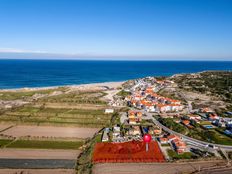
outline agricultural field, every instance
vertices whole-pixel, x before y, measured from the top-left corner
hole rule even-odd
[[[41,108],[30,106],[25,106],[25,107],[12,111],[8,111],[1,115],[0,118],[1,122],[10,122],[20,124],[45,125],[75,126],[86,127],[102,127],[106,124],[109,123],[111,116],[109,115],[104,114],[104,110],[102,109],[95,110],[79,109],[71,109],[49,108]]]
[[[169,156],[172,160],[187,159],[192,159],[197,157],[195,156],[190,152],[186,152],[182,154],[178,154],[178,153],[170,149],[168,149],[167,152]]]
[[[107,108],[107,103],[102,99],[106,94],[102,91],[79,91],[63,92],[59,91],[57,95],[49,95],[38,99],[26,105],[11,109],[9,109],[4,112],[0,114],[0,122],[7,122],[19,124],[34,125],[50,125],[67,126],[71,126],[99,128],[104,126],[109,123],[111,116],[110,114],[104,114],[104,109]],[[18,98],[12,96],[8,98]],[[54,90],[52,93],[55,94]]]
[[[78,150],[83,144],[85,142],[81,141],[61,141],[43,140],[15,140],[17,141],[13,141],[7,145],[5,146],[8,148],[24,148],[41,149],[74,149]]]
[[[21,90],[15,91],[1,91],[0,94],[0,100],[15,100],[26,99],[32,97],[34,96],[32,95],[47,95],[51,94],[56,91],[65,91],[65,88],[61,87],[58,88],[48,89],[41,90],[43,89],[39,90],[27,90],[29,91],[24,90],[20,91]]]
[[[108,103],[114,93],[119,91],[114,86],[110,87],[105,84],[101,86],[95,85],[95,87],[88,85],[84,87],[69,87],[40,90],[26,90],[0,91],[0,107],[2,108],[0,114],[0,155],[6,159],[15,159],[19,155],[26,159],[78,159],[77,164],[77,171],[90,171],[92,166],[91,161],[94,145],[96,143],[101,141],[101,129],[110,125],[112,120],[118,113],[117,108],[115,114],[105,114],[105,109],[109,108]]]
[[[45,89],[41,90],[27,89],[7,91],[0,91],[0,108],[2,108],[0,112],[0,156],[6,159],[17,159],[19,154],[22,159],[78,159],[76,167],[77,171],[83,173],[83,171],[91,171],[92,165],[92,157],[94,145],[101,140],[101,129],[105,127],[109,127],[112,123],[113,118],[117,116],[119,110],[115,109],[116,112],[112,114],[105,114],[105,109],[109,108],[108,104],[115,92],[119,92],[114,85],[121,85],[121,83],[116,83],[109,87],[107,84],[102,84],[99,87],[98,84],[92,85]]]
[[[45,126],[40,126],[22,125],[18,125],[9,128],[1,133],[3,135],[17,138],[24,137],[32,138],[35,137],[54,138],[69,138],[78,139],[76,138],[83,139],[90,138],[100,129],[96,128],[91,128],[71,127],[65,127]]]

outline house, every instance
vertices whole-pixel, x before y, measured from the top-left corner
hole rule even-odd
[[[187,148],[186,143],[179,139],[175,139],[171,141],[172,144],[175,151],[179,154],[183,153],[187,151]]]
[[[167,138],[169,143],[172,143],[170,142],[176,139],[180,139],[178,136],[174,135],[169,135]]]
[[[143,116],[142,112],[137,112],[137,118],[138,122],[141,122],[142,120],[142,116]]]
[[[172,111],[178,111],[183,110],[183,105],[177,104],[171,104],[170,106],[172,107]]]
[[[183,105],[175,104],[157,104],[156,106],[158,111],[161,112],[174,112],[179,111],[183,109]]]
[[[193,120],[197,123],[200,123],[201,119],[202,121],[201,116],[197,115],[195,115],[191,114],[191,115],[186,116],[191,120]]]
[[[209,120],[212,121],[220,119],[219,118],[219,116],[215,113],[210,113],[208,117]]]
[[[137,122],[141,122],[142,120],[142,112],[139,112],[131,110],[127,112],[129,113],[128,114],[129,124],[136,124]]]
[[[189,128],[193,128],[192,124],[191,126],[190,124],[190,120],[182,120],[182,122],[181,120],[182,124]]]
[[[212,113],[214,111],[210,108],[207,107],[199,109],[199,112],[206,113]]]
[[[129,117],[129,124],[136,124],[137,123],[136,120],[138,119]]]
[[[214,120],[213,123],[215,125],[219,127],[226,127],[226,121],[225,123],[224,119],[216,119],[218,120]]]
[[[139,126],[132,126],[129,130],[129,135],[135,135],[133,136],[137,135],[141,135],[141,130]]]
[[[116,136],[114,137],[120,136],[120,127],[118,126],[114,126],[113,129],[113,136]]]
[[[154,134],[156,135],[160,135],[162,133],[162,129],[157,127],[155,128],[154,129]]]
[[[130,117],[131,116],[135,117],[136,113],[136,111],[131,110],[129,111],[128,112],[128,116]]]
[[[170,107],[168,107],[168,105],[161,104],[157,104],[156,107],[159,112],[165,112],[170,111]]]
[[[145,103],[144,105],[144,109],[148,112],[156,112],[157,111],[155,106],[151,103]]]
[[[109,135],[108,137],[109,132],[109,128],[105,128],[102,136],[102,142],[108,142],[109,140]]]
[[[168,139],[166,138],[159,138],[159,142],[162,144],[168,144]]]
[[[186,124],[186,126],[190,124],[190,121],[188,120],[183,120],[181,121],[185,126]]]
[[[107,114],[114,113],[114,109],[105,109],[105,114]]]
[[[170,100],[172,104],[180,105],[181,103],[181,101],[172,99]]]

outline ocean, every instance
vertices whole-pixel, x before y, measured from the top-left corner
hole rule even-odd
[[[232,61],[95,61],[73,60],[0,60],[0,89],[9,89],[29,87],[42,87],[55,86],[68,85],[83,84],[103,82],[123,81],[138,78],[149,76],[170,76],[179,73],[190,73],[208,70],[232,70]]]

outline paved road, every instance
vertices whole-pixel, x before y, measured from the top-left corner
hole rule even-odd
[[[222,150],[228,151],[232,151],[232,146],[216,144],[206,142],[195,139],[184,135],[176,132],[170,129],[163,125],[157,120],[153,117],[153,113],[149,113],[145,111],[140,111],[147,115],[147,119],[151,119],[154,123],[155,124],[157,125],[167,132],[170,132],[168,133],[176,135],[180,137],[185,141],[190,144],[196,145],[204,147],[208,146],[209,144],[215,146],[217,148],[224,149]]]
[[[75,166],[76,160],[67,160],[49,159],[0,159],[0,168],[4,168],[19,169],[54,169],[58,168],[69,169],[73,169]]]
[[[0,151],[0,159],[52,159],[75,160],[77,157],[81,152],[80,150],[72,150],[54,149],[31,149],[13,148],[1,148]]]

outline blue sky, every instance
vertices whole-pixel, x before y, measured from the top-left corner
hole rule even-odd
[[[218,60],[232,60],[232,0],[0,0],[0,58],[82,58],[87,59],[91,58],[98,59],[178,59],[190,60],[192,59],[203,60],[207,59]]]

